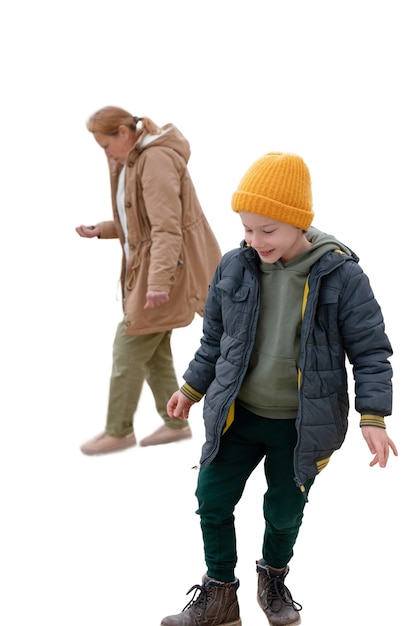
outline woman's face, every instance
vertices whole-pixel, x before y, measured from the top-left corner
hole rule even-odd
[[[108,159],[112,159],[117,162],[123,165],[125,163],[128,153],[135,143],[136,137],[136,133],[123,125],[119,127],[119,131],[117,135],[107,135],[99,132],[93,133],[95,139],[99,145],[104,151]]]

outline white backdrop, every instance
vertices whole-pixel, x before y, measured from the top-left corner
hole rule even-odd
[[[415,347],[413,304],[416,157],[415,28],[413,1],[268,0],[171,0],[66,3],[23,0],[0,8],[2,68],[1,137],[3,373],[1,399],[1,583],[0,622],[4,624],[158,626],[163,616],[180,611],[187,602],[186,592],[205,572],[194,490],[203,435],[200,404],[192,409],[193,440],[166,447],[133,450],[102,458],[84,458],[78,445],[104,427],[113,336],[121,311],[118,290],[120,251],[118,242],[85,241],[76,235],[74,226],[111,217],[106,159],[84,127],[88,116],[103,105],[115,104],[162,124],[172,122],[188,137],[192,150],[190,170],[202,204],[223,251],[237,246],[243,235],[239,219],[230,209],[230,197],[244,172],[256,158],[269,151],[293,151],[304,157],[312,174],[316,226],[339,237],[358,254],[384,312],[388,334],[394,346],[394,412],[386,424],[401,453],[385,470],[369,467],[370,458],[353,409],[347,441],[314,485],[287,582],[295,599],[302,603],[304,625],[410,624],[416,554],[412,447],[417,429],[412,397]],[[253,474],[236,512],[239,552],[240,601],[243,625],[266,622],[256,603],[255,560],[261,556],[264,479],[261,468]],[[179,379],[198,345],[202,322],[198,318],[190,327],[174,332],[173,345]],[[159,425],[149,391],[145,389],[134,424],[139,439]]]

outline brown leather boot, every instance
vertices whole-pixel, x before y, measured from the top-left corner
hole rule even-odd
[[[290,592],[284,583],[285,578],[289,571],[288,566],[284,568],[280,569],[273,568],[267,565],[263,565],[261,561],[257,561],[258,583],[257,601],[267,616],[270,626],[295,626],[301,623],[299,612],[302,608],[298,603],[294,602]]]
[[[191,600],[186,606],[180,614],[166,617],[161,621],[161,626],[241,626],[241,622],[239,614],[239,608],[236,593],[240,583],[237,579],[231,583],[224,583],[210,578],[205,575],[202,580],[202,585],[195,585],[186,593],[188,594],[194,591],[194,595]],[[200,592],[198,597],[195,596]]]

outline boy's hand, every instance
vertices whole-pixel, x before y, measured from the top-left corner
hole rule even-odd
[[[173,394],[167,404],[167,411],[170,418],[178,418],[184,420],[188,419],[190,409],[194,402],[192,401],[179,390]]]
[[[382,469],[386,466],[391,449],[394,455],[399,456],[394,442],[389,438],[386,429],[374,426],[363,426],[361,428],[363,437],[364,437],[370,450],[374,457],[370,464],[371,467],[378,463]]]

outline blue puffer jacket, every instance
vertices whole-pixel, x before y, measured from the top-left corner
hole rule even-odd
[[[356,255],[331,251],[325,253],[312,267],[308,282],[308,291],[301,330],[299,406],[296,422],[298,439],[294,454],[295,483],[302,489],[306,480],[315,476],[327,463],[332,453],[342,445],[347,432],[349,407],[347,372],[345,365],[346,355],[352,365],[355,382],[355,408],[362,415],[380,416],[382,427],[384,417],[392,412],[392,370],[388,359],[393,353],[385,331],[382,313]],[[233,413],[234,402],[246,372],[254,343],[260,304],[260,289],[257,252],[242,243],[241,248],[225,254],[214,275],[206,303],[201,344],[184,375],[186,394],[188,386],[205,397],[203,413],[206,432],[206,441],[202,449],[201,466],[209,464],[217,454],[222,434]]]

